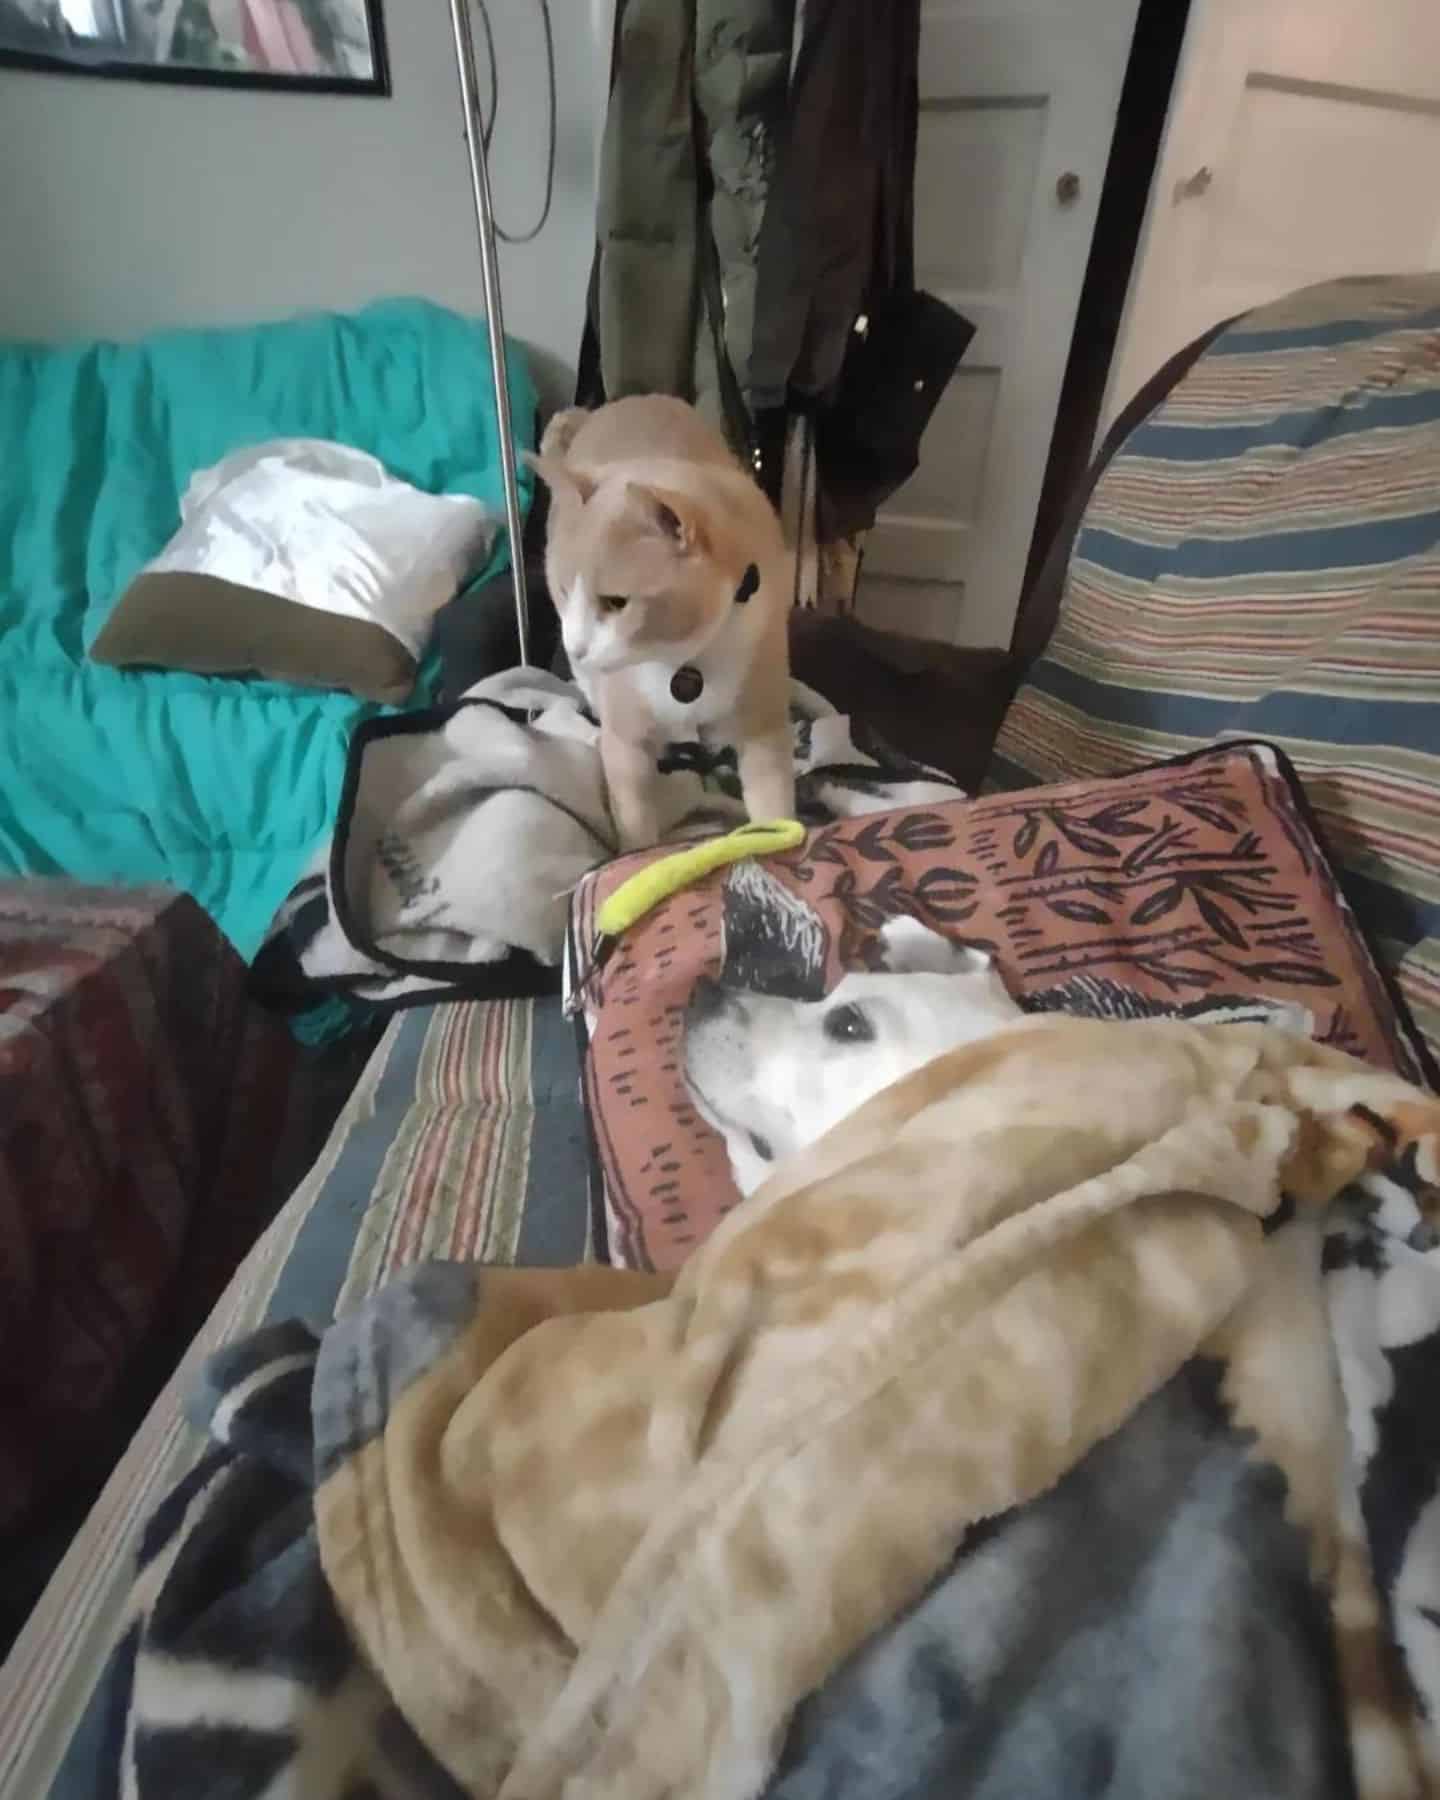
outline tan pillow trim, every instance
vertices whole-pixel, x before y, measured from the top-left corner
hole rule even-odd
[[[152,667],[205,674],[252,675],[299,685],[344,690],[366,699],[395,704],[410,697],[416,674],[416,661],[396,638],[376,623],[326,612],[203,572],[143,572],[129,585],[89,651],[93,661],[120,668]]]

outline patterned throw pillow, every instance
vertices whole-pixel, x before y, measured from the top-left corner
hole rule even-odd
[[[682,1076],[682,1015],[692,984],[702,972],[777,992],[828,991],[847,969],[876,965],[885,921],[909,914],[954,940],[987,949],[1025,1009],[1101,1016],[1206,1015],[1259,1001],[1306,1010],[1318,1038],[1413,1077],[1427,1073],[1426,1055],[1403,1021],[1312,832],[1303,793],[1286,760],[1264,744],[1220,746],[1116,780],[1089,781],[872,815],[819,829],[796,854],[741,865],[675,895],[640,922],[603,961],[592,956],[597,905],[651,853],[609,864],[582,883],[572,913],[569,971],[573,1003],[582,1026],[584,1093],[593,1133],[595,1233],[613,1261],[635,1267],[676,1267],[737,1201],[721,1140],[692,1108]]]

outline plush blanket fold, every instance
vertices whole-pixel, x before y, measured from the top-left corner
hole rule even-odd
[[[255,967],[259,981],[273,996],[303,1005],[334,992],[380,1006],[451,997],[502,997],[556,991],[570,896],[582,876],[616,851],[598,750],[598,728],[576,687],[539,670],[513,669],[475,685],[453,706],[366,721],[353,733],[335,833],[277,912]],[[949,778],[896,754],[799,682],[791,684],[798,812],[811,825],[901,805],[956,799],[960,791]],[[727,830],[744,819],[734,745],[669,744],[656,762],[664,833],[676,839]]]
[[[945,1057],[876,1098],[734,1211],[675,1279],[596,1268],[549,1272],[421,1265],[317,1339],[291,1327],[229,1350],[212,1365],[206,1412],[218,1452],[153,1525],[137,1590],[128,1764],[136,1794],[469,1795],[506,1800],[723,1800],[876,1796],[1420,1796],[1440,1780],[1436,1441],[1388,1431],[1389,1408],[1420,1414],[1435,1365],[1397,1355],[1440,1338],[1435,1181],[1440,1102],[1344,1056],[1264,1026],[1040,1019]]]

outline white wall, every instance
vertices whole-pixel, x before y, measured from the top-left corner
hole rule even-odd
[[[0,338],[128,337],[161,325],[244,322],[314,307],[349,307],[378,296],[417,293],[477,314],[483,302],[447,0],[384,0],[393,92],[384,100],[177,87],[0,69]],[[544,233],[532,245],[501,248],[506,330],[534,347],[541,390],[553,404],[568,398],[593,240],[594,163],[604,78],[588,22],[576,30],[573,0],[553,0],[560,112],[554,207]],[[543,38],[536,0],[488,0],[501,64],[501,104],[490,166],[498,217],[511,228],[532,223],[543,191],[546,107]]]

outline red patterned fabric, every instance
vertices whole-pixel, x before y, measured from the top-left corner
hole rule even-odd
[[[194,1296],[177,1290],[180,1269],[195,1287],[244,1252],[272,1195],[270,1178],[285,1132],[296,1049],[285,1028],[246,1001],[244,965],[194,902],[164,889],[104,890],[59,882],[0,883],[0,1527],[10,1527],[82,1460],[131,1357],[158,1318],[185,1312]]]
[[[800,851],[731,870],[680,891],[633,927],[606,962],[590,963],[597,908],[653,852],[607,864],[582,882],[572,910],[572,961],[587,1034],[583,1088],[593,1130],[610,1258],[636,1267],[675,1268],[738,1200],[721,1140],[693,1109],[682,1075],[683,1007],[701,972],[787,992],[802,944],[820,946],[827,990],[848,969],[875,965],[884,921],[903,913],[992,954],[1013,994],[1028,1008],[1120,1017],[1266,1001],[1305,1008],[1320,1039],[1414,1078],[1422,1067],[1308,821],[1289,767],[1264,746],[1223,747],[1113,780],[1091,780],[857,818],[815,831]]]

